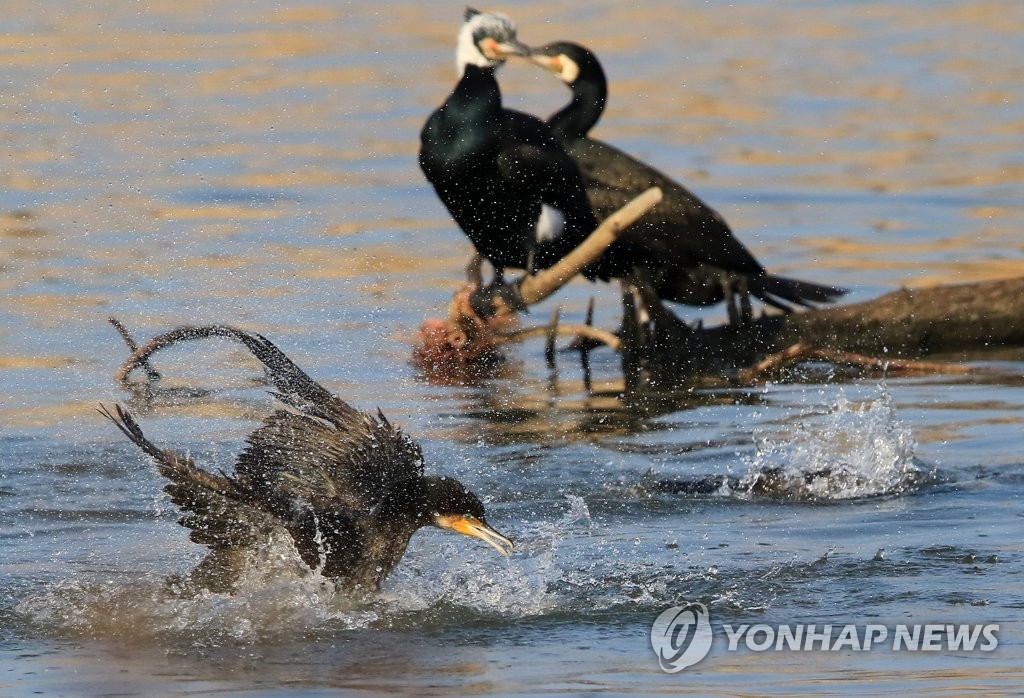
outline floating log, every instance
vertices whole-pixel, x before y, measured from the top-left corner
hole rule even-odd
[[[929,354],[980,351],[993,348],[1024,347],[1024,278],[912,289],[901,289],[867,302],[781,314],[766,315],[742,326],[728,325],[711,328],[692,328],[675,318],[657,318],[643,328],[628,320],[636,314],[629,298],[624,298],[625,314],[622,337],[623,368],[628,392],[658,392],[675,390],[703,376],[727,375],[745,383],[787,364],[816,361],[898,373],[970,373],[956,364],[918,361]]]

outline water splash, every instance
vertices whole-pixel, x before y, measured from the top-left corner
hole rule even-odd
[[[338,592],[330,581],[304,566],[287,535],[274,535],[252,558],[238,580],[236,593],[228,595],[203,590],[183,595],[172,581],[155,574],[118,576],[81,575],[54,584],[23,599],[16,609],[42,630],[62,636],[69,634],[88,637],[175,643],[199,647],[307,636],[319,629],[349,629],[369,627],[379,616],[360,599]]]
[[[519,544],[513,556],[506,560],[471,541],[437,531],[415,537],[406,557],[388,579],[380,593],[355,594],[337,590],[330,580],[305,566],[286,533],[278,532],[250,558],[231,595],[204,590],[183,592],[183,587],[158,575],[82,575],[59,582],[22,599],[16,610],[40,629],[54,634],[186,645],[196,647],[247,644],[333,634],[339,631],[376,627],[425,626],[433,622],[448,623],[462,615],[479,620],[538,616],[558,607],[561,599],[551,589],[563,573],[557,559],[558,544],[581,526],[589,527],[589,512],[582,498],[568,497],[568,511],[558,520],[522,526],[515,536]]]
[[[493,554],[487,549],[467,550],[464,541],[447,536],[432,545],[432,555],[416,558],[431,567],[425,570],[420,564],[401,565],[392,575],[381,594],[390,611],[437,607],[456,608],[482,616],[525,617],[540,615],[559,607],[561,600],[553,590],[565,571],[559,561],[560,544],[567,538],[590,528],[590,511],[582,497],[567,495],[568,510],[557,520],[522,524],[515,536],[515,553],[501,565],[496,565]],[[431,583],[423,583],[428,574]]]
[[[798,499],[841,500],[905,493],[919,486],[926,474],[913,458],[916,444],[912,429],[898,417],[891,395],[882,386],[880,395],[876,399],[856,404],[841,390],[833,408],[825,414],[803,417],[786,431],[758,429],[753,434],[757,452],[746,460],[747,472],[736,481],[726,486],[730,491],[748,496],[758,494]]]

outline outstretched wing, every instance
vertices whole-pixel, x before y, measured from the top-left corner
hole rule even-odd
[[[249,437],[247,446],[236,463],[237,484],[251,497],[283,516],[294,515],[294,507],[305,502],[319,510],[340,506],[355,510],[370,509],[392,481],[423,475],[422,452],[413,441],[390,424],[381,413],[374,417],[358,411],[314,381],[271,342],[261,335],[231,327],[231,334],[249,349],[265,367],[277,397],[295,411],[279,410],[265,420],[263,425]]]
[[[317,383],[270,341],[261,335],[232,327],[226,327],[231,335],[245,346],[265,366],[268,377],[276,389],[275,396],[286,404],[300,411],[334,423],[345,423],[360,418],[360,413],[352,407]]]
[[[190,540],[217,549],[250,547],[262,541],[277,522],[271,515],[244,503],[245,496],[232,479],[203,470],[197,467],[192,459],[168,449],[160,449],[148,439],[130,413],[119,405],[115,405],[116,415],[101,404],[99,412],[109,419],[134,443],[155,460],[159,473],[170,481],[163,489],[170,495],[172,502],[185,513],[177,522],[190,530]]]
[[[360,413],[345,421],[328,421],[308,412],[299,413],[279,410],[265,420],[263,425],[249,437],[247,447],[236,463],[236,478],[263,499],[279,501],[282,506],[290,502],[305,502],[319,510],[340,507],[358,511],[373,507],[391,482],[423,474],[421,450],[413,441],[396,429],[381,414],[376,418]]]

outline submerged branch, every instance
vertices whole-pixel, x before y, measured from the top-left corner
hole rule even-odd
[[[503,338],[509,341],[520,341],[534,337],[547,335],[553,331],[558,336],[587,339],[608,347],[614,351],[619,351],[620,345],[620,340],[613,332],[583,324],[568,324],[558,323],[554,325],[543,325],[512,330],[501,334]]]
[[[875,357],[862,354],[809,345],[804,343],[797,343],[782,351],[771,354],[755,364],[738,372],[738,379],[744,383],[757,382],[766,376],[783,368],[809,361],[816,361],[865,369],[883,371],[890,375],[966,375],[978,372],[974,367],[954,363]]]

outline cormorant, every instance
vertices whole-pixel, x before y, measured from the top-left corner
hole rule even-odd
[[[513,543],[488,525],[481,500],[453,477],[424,476],[421,448],[383,416],[361,413],[319,385],[262,335],[232,329],[232,333],[266,366],[279,399],[290,409],[277,409],[248,439],[247,446],[238,458],[232,475],[200,469],[189,456],[160,448],[146,438],[129,411],[116,404],[116,415],[102,405],[99,410],[156,462],[159,472],[171,482],[164,489],[186,514],[178,522],[191,530],[190,539],[211,548],[190,578],[193,585],[225,592],[232,591],[250,550],[266,542],[273,529],[286,530],[305,564],[344,588],[375,590],[401,558],[412,535],[421,527],[431,525],[479,538],[507,556]]]
[[[608,144],[588,136],[607,104],[607,82],[601,65],[594,54],[576,43],[556,42],[530,51],[530,60],[553,73],[572,90],[572,101],[547,121],[579,168],[585,181],[588,197],[598,220],[603,220],[638,194],[655,185],[664,193],[660,203],[623,234],[622,241],[651,250],[660,264],[648,267],[654,289],[662,299],[698,306],[712,305],[724,299],[729,300],[730,319],[735,321],[737,312],[729,297],[739,291],[744,319],[749,319],[749,303],[743,287],[764,302],[787,311],[790,303],[806,306],[834,301],[845,289],[770,275],[733,233],[723,218],[694,194],[659,171]]]
[[[430,115],[421,132],[420,167],[446,208],[477,250],[495,268],[495,284],[501,283],[506,266],[534,270],[548,267],[577,246],[597,227],[578,169],[548,125],[535,116],[503,108],[495,71],[511,55],[525,56],[529,50],[516,39],[516,27],[506,15],[468,10],[458,36],[456,58],[459,82],[444,103]],[[608,254],[591,268],[583,270],[588,279],[627,275],[630,266],[616,266]]]

